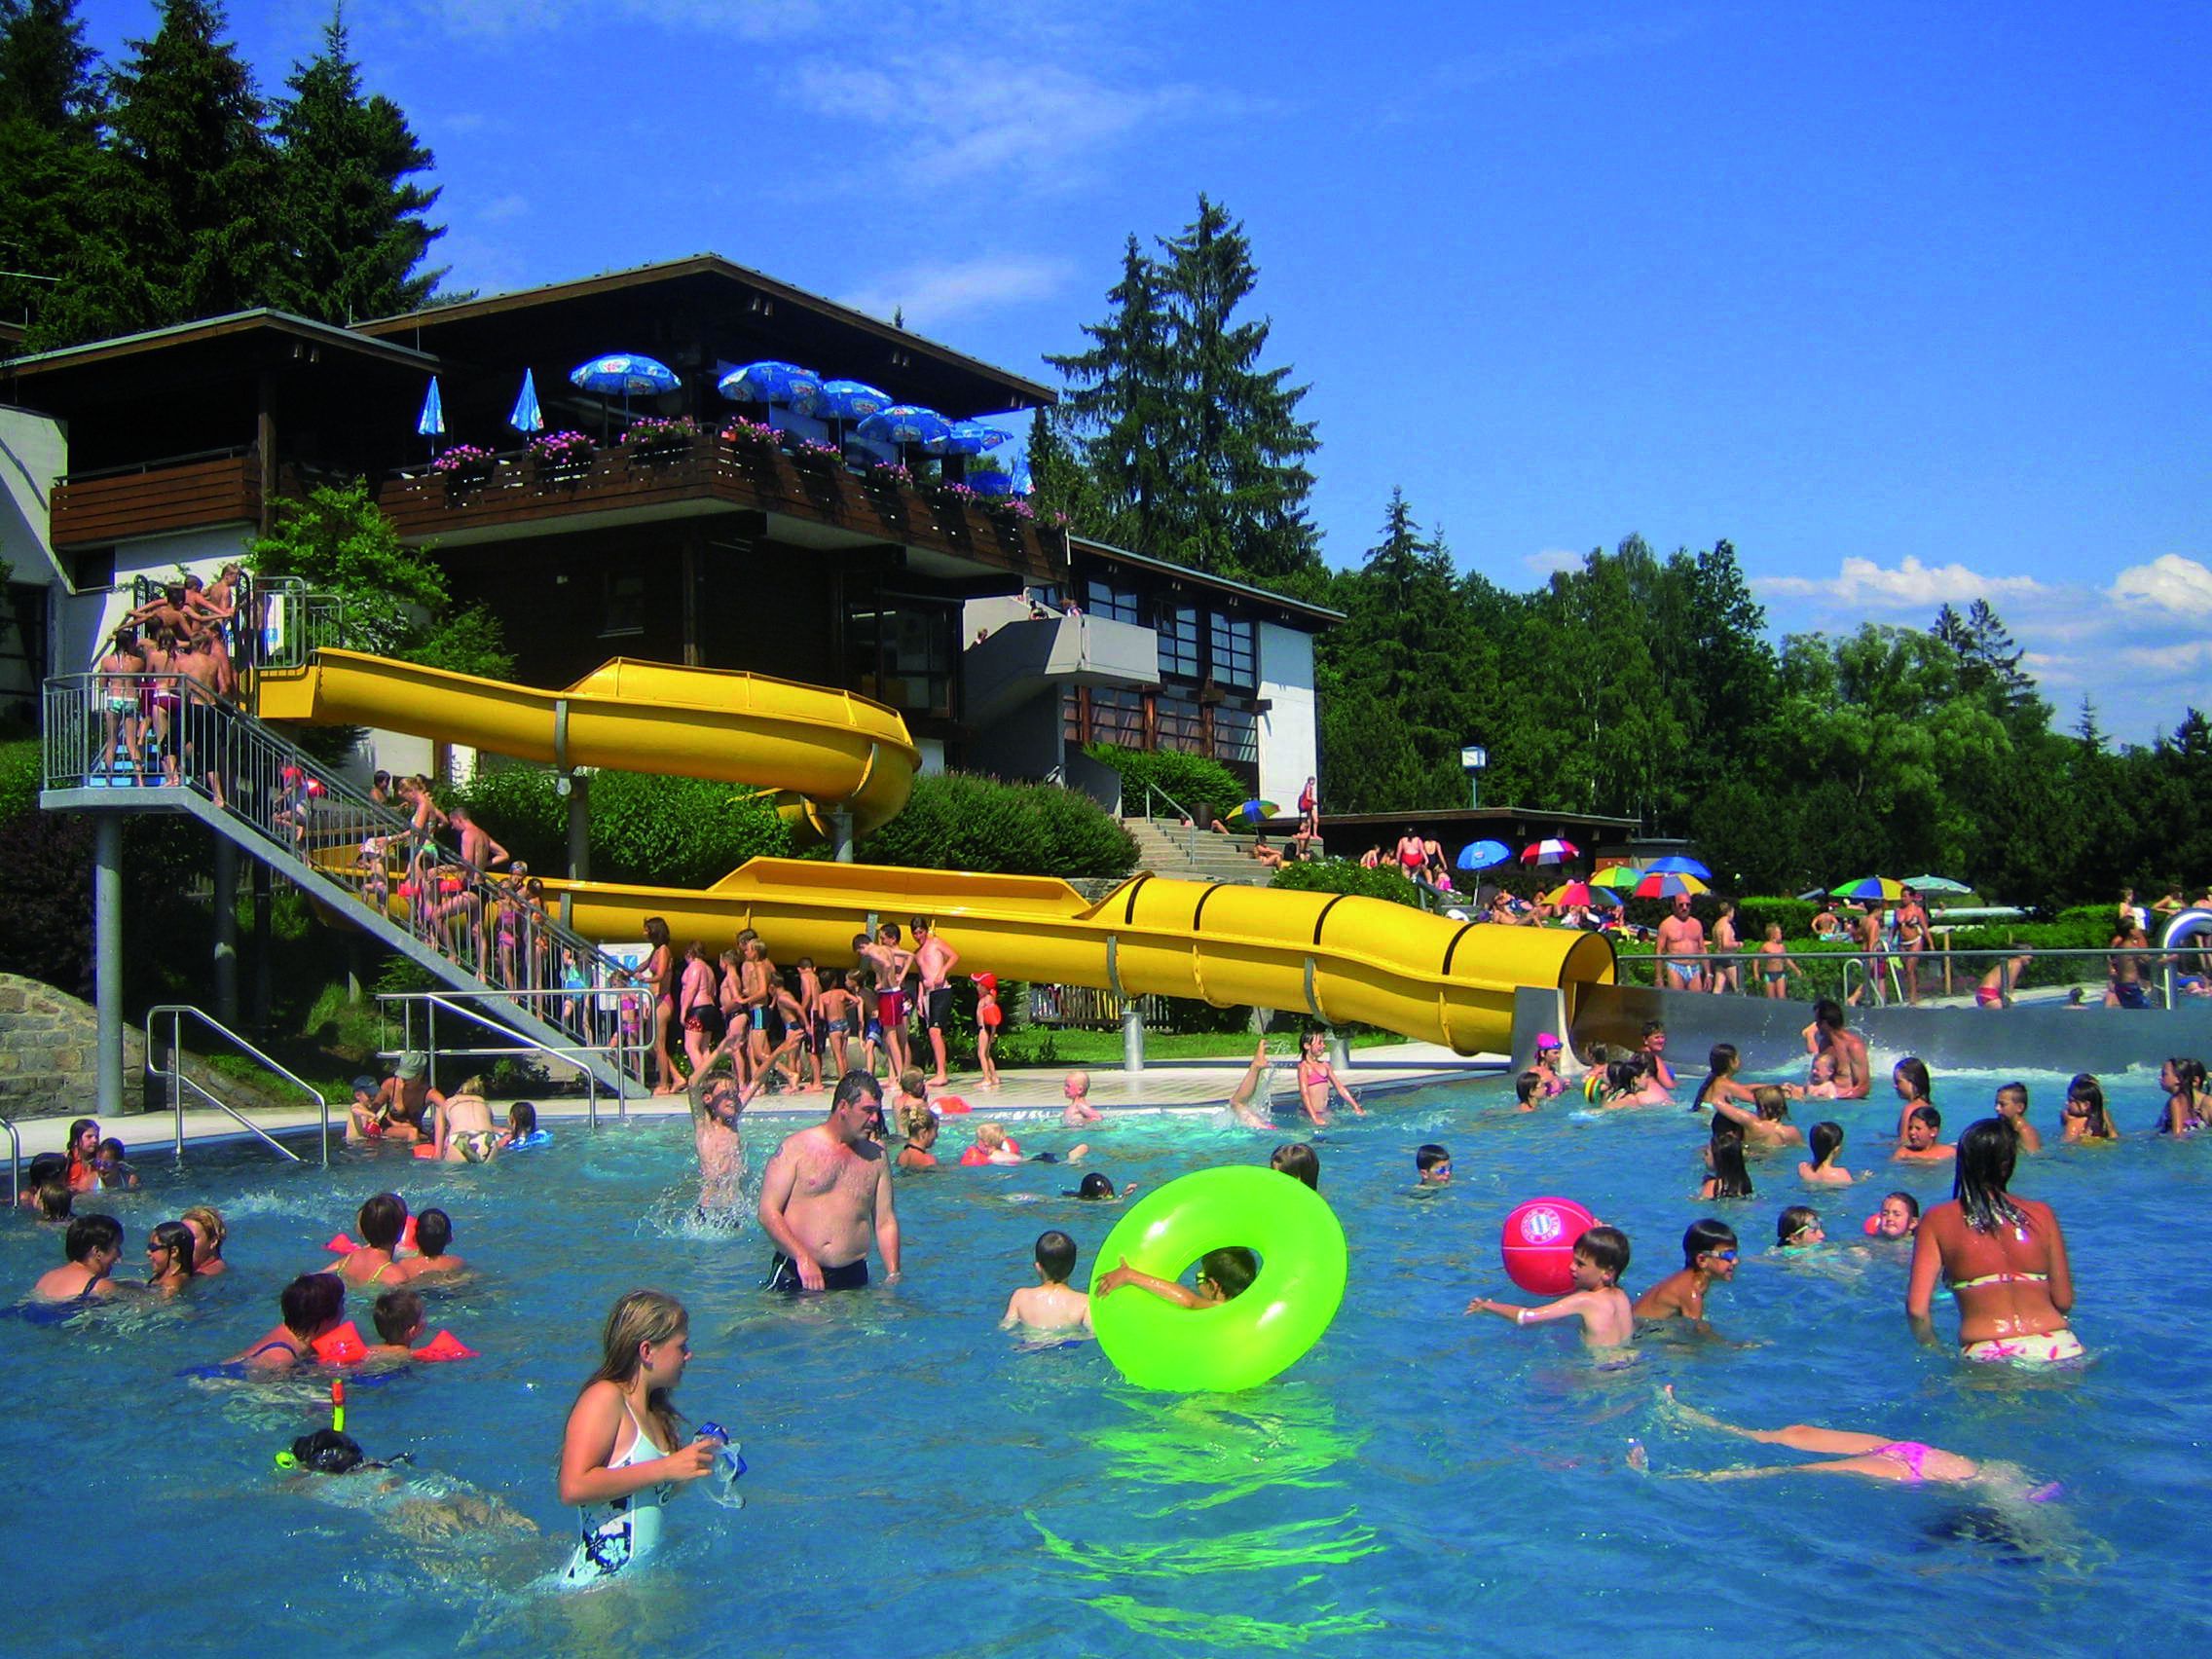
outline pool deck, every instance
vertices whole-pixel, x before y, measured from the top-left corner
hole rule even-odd
[[[1223,1109],[1244,1072],[1246,1060],[1225,1058],[1147,1065],[1139,1074],[1106,1067],[1089,1067],[1091,1103],[1106,1114],[1201,1113]],[[1411,1042],[1355,1049],[1344,1079],[1360,1094],[1396,1091],[1449,1079],[1493,1077],[1506,1066],[1505,1055],[1460,1056],[1438,1045]],[[1062,1084],[1069,1067],[1006,1070],[996,1093],[979,1089],[979,1074],[954,1071],[949,1086],[931,1094],[959,1096],[971,1107],[971,1116],[1022,1124],[1057,1121],[1063,1106]],[[169,1151],[175,1145],[174,1116],[161,1112],[129,1115],[102,1123],[103,1132],[123,1139],[132,1160]],[[797,1123],[818,1119],[827,1108],[827,1093],[779,1094],[752,1103],[747,1116]],[[250,1139],[234,1119],[209,1108],[183,1114],[186,1144]],[[69,1120],[58,1117],[18,1121],[24,1158],[64,1149]],[[313,1107],[264,1109],[251,1114],[255,1125],[280,1137],[313,1128],[318,1119]],[[628,1118],[680,1117],[689,1110],[684,1096],[638,1096],[628,1101]],[[538,1099],[540,1117],[550,1123],[582,1119],[584,1100],[564,1095]],[[1293,1089],[1293,1060],[1284,1042],[1271,1071],[1270,1091],[1278,1102]],[[600,1109],[602,1124],[616,1121],[616,1106],[603,1098]],[[503,1121],[508,1101],[492,1100],[494,1121]],[[343,1123],[343,1106],[333,1104],[333,1123]]]

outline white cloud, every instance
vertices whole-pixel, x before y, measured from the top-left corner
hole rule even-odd
[[[503,37],[522,31],[536,33],[558,27],[576,16],[602,20],[610,16],[675,28],[701,30],[756,41],[793,37],[818,30],[830,14],[823,0],[413,0],[406,8],[420,21],[461,35]]]
[[[1892,570],[1865,558],[1847,557],[1834,578],[1768,577],[1753,581],[1760,594],[1825,600],[1843,606],[1874,609],[1922,609],[1945,604],[1959,605],[1975,599],[2037,595],[2048,589],[2031,576],[1991,576],[1978,573],[1961,564],[1931,567],[1909,555]]]
[[[2212,570],[2194,560],[2170,552],[2149,563],[2122,570],[2116,578],[2110,593],[2120,602],[2157,608],[2184,616],[2198,618],[2212,616]]]
[[[1551,574],[1574,571],[1581,568],[1585,555],[1565,548],[1547,548],[1524,557],[1522,563],[1526,569],[1542,577],[1548,578]]]
[[[896,309],[903,310],[906,325],[917,329],[936,328],[950,320],[997,305],[1044,298],[1058,292],[1071,277],[1073,269],[1066,261],[1013,255],[950,263],[924,263],[876,278],[861,291],[845,296],[842,302],[858,310],[889,319]]]
[[[507,223],[524,216],[531,210],[531,202],[527,197],[518,193],[506,193],[495,199],[476,211],[475,217],[482,222],[492,224]]]

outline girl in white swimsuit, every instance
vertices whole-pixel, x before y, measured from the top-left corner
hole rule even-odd
[[[661,1292],[637,1290],[620,1299],[609,1313],[603,1334],[603,1362],[579,1394],[566,1425],[559,1474],[559,1498],[577,1507],[578,1544],[561,1577],[564,1585],[582,1586],[614,1575],[652,1552],[660,1538],[662,1506],[678,1486],[711,1472],[719,1442],[703,1436],[678,1449],[679,1433],[670,1395],[689,1357],[687,1313],[679,1302]]]

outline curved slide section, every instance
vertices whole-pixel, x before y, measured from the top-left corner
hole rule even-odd
[[[1098,986],[1123,996],[1166,995],[1285,1011],[1328,1023],[1362,1022],[1470,1053],[1510,1051],[1515,993],[1522,986],[1559,987],[1572,1000],[1579,986],[1614,980],[1613,948],[1601,937],[1576,931],[1459,923],[1381,900],[1136,876],[1097,903],[1053,878],[976,874],[756,858],[705,891],[546,881],[547,894],[569,899],[571,926],[586,937],[612,943],[641,940],[647,915],[665,917],[676,940],[719,941],[752,926],[785,964],[803,954],[829,965],[851,961],[851,940],[874,918],[900,922],[927,915],[962,956],[962,973],[989,969],[1007,977]]]
[[[253,678],[257,711],[263,719],[375,726],[560,766],[593,766],[774,787],[797,833],[827,839],[832,810],[850,808],[856,835],[867,833],[904,806],[920,756],[898,712],[859,695],[753,674],[613,659],[563,690],[524,687],[346,650],[317,649],[304,669],[262,671]]]

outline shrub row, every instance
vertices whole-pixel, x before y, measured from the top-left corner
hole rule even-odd
[[[607,770],[596,774],[589,785],[589,842],[593,876],[604,880],[687,888],[708,887],[753,856],[788,856],[793,851],[791,832],[775,811],[773,799],[740,785]],[[496,840],[539,874],[558,874],[566,868],[568,803],[558,793],[550,770],[512,766],[483,770],[452,796],[469,806]]]
[[[1279,889],[1352,894],[1419,906],[1420,900],[1419,892],[1395,865],[1369,868],[1352,859],[1333,858],[1286,865],[1274,873],[1269,886]]]
[[[916,778],[910,798],[901,813],[860,842],[855,852],[864,863],[979,872],[1055,875],[1063,878],[1119,877],[1135,867],[1137,846],[1121,824],[1084,793],[1051,784],[1012,784],[965,773]]]
[[[1133,815],[1144,811],[1143,788],[1149,783],[1193,815],[1201,829],[1211,817],[1225,817],[1251,795],[1250,788],[1238,777],[1214,759],[1173,751],[1140,751],[1100,743],[1087,746],[1086,754],[1120,774],[1124,783],[1124,811]]]

